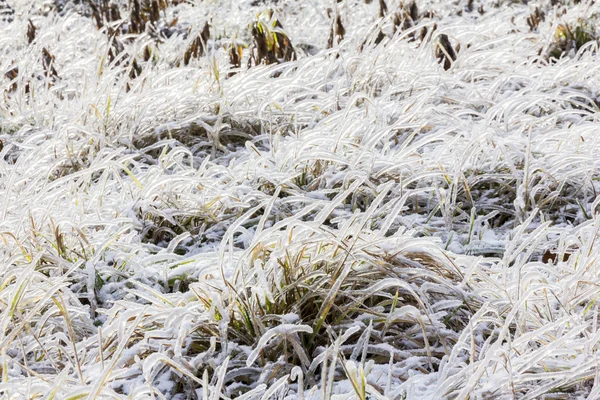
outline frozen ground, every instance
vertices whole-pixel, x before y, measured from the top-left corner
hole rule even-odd
[[[331,399],[535,399],[600,398],[598,305],[600,279],[599,234],[600,176],[600,59],[595,28],[600,5],[567,1],[514,2],[422,1],[417,10],[390,0],[383,11],[379,1],[342,0],[216,1],[156,1],[160,19],[137,32],[131,30],[134,1],[118,3],[120,16],[96,23],[88,1],[2,0],[0,17],[0,361],[2,398]],[[271,8],[296,50],[296,61],[249,67],[254,18],[273,28],[265,10]],[[202,53],[183,61],[207,21],[211,33]],[[230,48],[243,51],[239,69],[230,64]],[[337,16],[346,31],[341,40]]]

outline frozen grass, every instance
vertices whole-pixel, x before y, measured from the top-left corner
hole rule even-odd
[[[599,161],[597,5],[585,1],[524,4],[507,1],[423,1],[416,8],[395,2],[333,1],[179,1],[153,2],[140,0],[140,24],[146,17],[151,25],[126,32],[135,2],[117,2],[122,20],[102,21],[85,2],[8,0],[0,5],[0,83],[4,100],[0,105],[0,391],[3,398],[336,399],[596,398],[600,395],[598,306]],[[94,2],[101,14],[106,3]]]

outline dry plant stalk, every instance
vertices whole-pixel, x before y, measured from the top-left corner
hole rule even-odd
[[[205,48],[206,44],[210,37],[210,31],[208,22],[206,22],[201,32],[192,42],[188,47],[184,54],[183,63],[186,67],[192,59],[197,59],[203,56],[205,52]]]
[[[142,32],[145,25],[142,15],[139,0],[131,0],[130,5],[130,20],[128,32],[132,33],[138,33]]]
[[[433,32],[437,30],[437,24],[435,24],[430,28],[432,29],[428,29],[427,26],[425,26],[420,30],[419,35],[419,39],[421,43],[422,44],[425,40],[430,32],[430,31]]]
[[[135,58],[133,58],[130,69],[129,76],[130,79],[134,79],[138,77],[141,73],[142,71],[142,69],[138,64]]]
[[[229,61],[233,68],[240,68],[243,55],[243,47],[234,41],[233,40],[229,48]],[[229,76],[231,76],[235,74],[235,72],[231,72],[230,71]]]
[[[545,20],[545,14],[544,12],[540,10],[540,8],[536,6],[536,7],[532,14],[529,15],[526,21],[529,26],[531,32],[532,31],[533,32],[538,30],[539,24]]]
[[[58,77],[58,75],[56,70],[54,66],[55,60],[54,56],[45,48],[43,48],[42,51],[42,61],[43,65],[46,75],[50,77],[52,81],[55,81]]]
[[[297,57],[295,50],[289,38],[286,34],[282,32],[283,28],[279,20],[275,20],[275,28],[277,29],[274,33],[274,37],[276,40],[275,45],[276,51],[276,55],[279,60],[288,61],[294,61]]]
[[[409,15],[415,24],[419,19],[419,11],[416,1],[412,1],[408,6]]]
[[[160,11],[166,9],[167,5],[164,0],[130,0],[130,18],[128,30],[129,33],[140,33],[144,32],[148,24],[156,25],[160,19]]]
[[[145,45],[143,55],[144,61],[149,61],[152,56],[152,51],[149,45]]]
[[[124,47],[122,43],[117,39],[118,31],[110,27],[107,30],[107,34],[109,42],[109,48],[107,56],[109,63],[112,63],[118,55],[124,51]]]
[[[18,78],[19,71],[18,67],[14,67],[10,69],[5,73],[5,77],[9,79],[11,81],[15,81],[10,84],[10,85],[6,90],[10,93],[11,93],[17,90],[18,86],[16,80],[17,76]]]
[[[328,41],[327,48],[332,48],[335,44],[339,44],[344,38],[346,32],[341,19],[341,16],[336,7],[336,10],[331,27],[330,31],[330,35]],[[328,17],[332,18],[331,17],[331,9],[327,10]]]
[[[418,7],[415,1],[413,1],[407,5],[401,2],[399,10],[394,13],[393,19],[393,23],[394,27],[393,31],[395,34],[398,30],[403,31],[409,29],[417,24],[420,20]]]
[[[133,57],[129,71],[128,78],[129,76],[130,81],[133,80],[139,76],[142,72],[142,67],[138,64],[136,59],[134,58]],[[129,92],[131,89],[131,82],[127,82],[126,87],[126,92]]]
[[[93,0],[88,0],[88,4],[92,10],[92,17],[94,20],[98,29],[100,29],[108,23],[111,22],[116,21],[121,19],[120,9],[117,4],[113,3],[109,0],[99,0],[98,4]]]
[[[103,20],[100,12],[98,8],[98,7],[93,0],[88,0],[89,5],[92,10],[92,17],[96,23],[96,25],[98,29],[102,28],[103,24]]]
[[[382,18],[387,14],[388,10],[385,0],[379,0],[379,17]]]
[[[466,5],[468,12],[472,12],[474,8],[474,0],[468,0],[467,3],[467,7]]]
[[[31,44],[35,39],[36,35],[36,31],[37,29],[30,19],[28,22],[27,35],[28,40],[28,44]]]
[[[457,58],[456,53],[449,40],[448,36],[445,34],[441,34],[438,38],[438,43],[436,47],[436,56],[440,64],[442,64],[445,70],[449,70],[451,68],[452,64]]]

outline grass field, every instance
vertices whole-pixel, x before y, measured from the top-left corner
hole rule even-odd
[[[597,300],[600,296],[600,53],[600,5],[590,0],[490,1],[468,0],[373,0],[0,0],[0,397],[7,399],[470,399],[600,399],[600,333]]]

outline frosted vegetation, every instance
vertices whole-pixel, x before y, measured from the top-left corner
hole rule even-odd
[[[438,1],[290,0],[130,0],[3,0],[0,4],[0,360],[2,398],[309,399],[537,399],[596,398],[600,397],[598,304],[599,286],[600,175],[598,11],[592,1]]]

